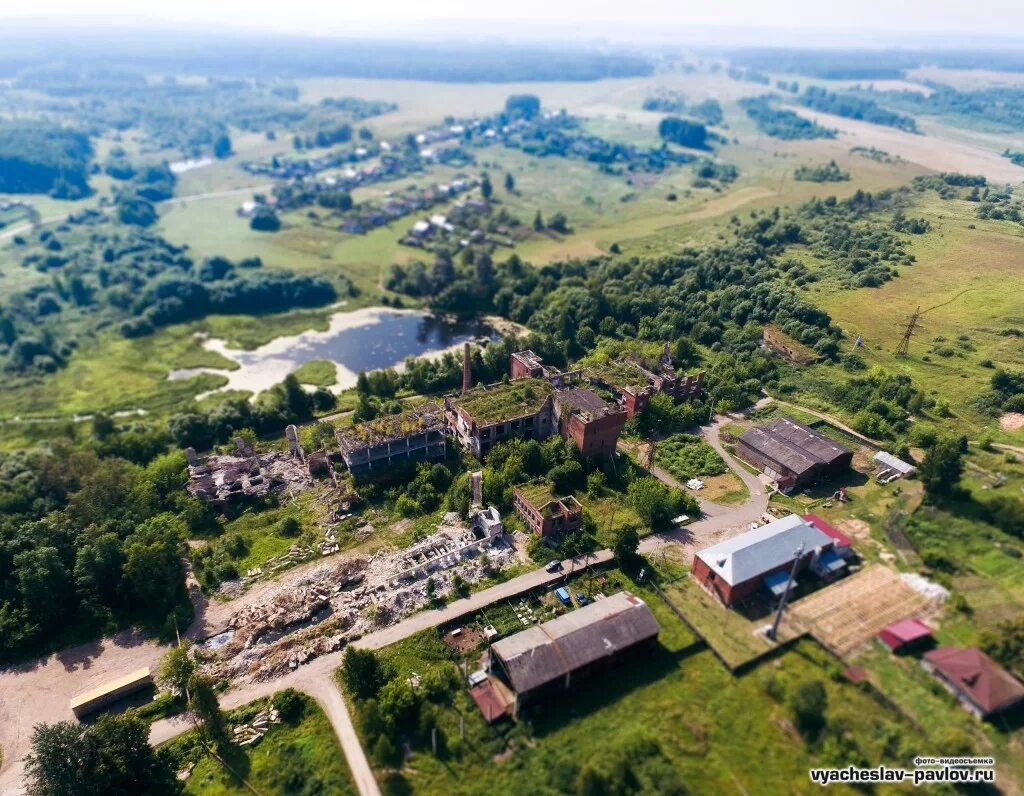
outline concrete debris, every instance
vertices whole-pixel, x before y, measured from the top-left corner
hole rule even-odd
[[[518,561],[515,548],[503,534],[488,538],[470,528],[457,514],[447,514],[435,533],[404,549],[381,549],[369,557],[353,557],[311,568],[298,582],[284,583],[267,593],[260,603],[243,607],[229,622],[230,635],[218,634],[216,645],[205,644],[204,667],[216,678],[264,681],[278,677],[317,657],[343,648],[349,641],[377,628],[388,626],[454,592],[456,575],[470,585]],[[275,566],[269,563],[263,569],[270,574]]]
[[[950,597],[950,592],[944,587],[939,584],[929,580],[917,573],[904,573],[900,576],[907,585],[932,601],[941,603],[946,601]]]
[[[312,486],[313,480],[303,460],[293,455],[279,451],[257,454],[241,440],[237,440],[235,455],[211,455],[203,459],[196,458],[194,450],[189,458],[189,481],[186,487],[189,493],[199,498],[213,503],[223,510],[264,494],[286,492],[293,495]],[[237,455],[243,452],[250,455]]]
[[[232,741],[239,746],[244,747],[256,745],[268,731],[271,724],[280,723],[281,719],[277,710],[272,708],[257,713],[249,723],[238,725],[232,729]]]

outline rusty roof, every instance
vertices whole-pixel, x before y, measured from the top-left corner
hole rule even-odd
[[[531,691],[603,658],[611,657],[621,651],[658,635],[660,627],[651,610],[642,599],[628,592],[623,591],[579,608],[540,625],[534,626],[492,644],[492,651],[502,663],[512,686],[519,693]]]

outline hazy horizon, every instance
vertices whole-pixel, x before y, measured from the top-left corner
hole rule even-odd
[[[285,7],[276,4],[258,8],[235,0],[214,5],[188,0],[139,14],[137,5],[120,0],[85,3],[80,0],[42,0],[29,6],[0,7],[0,17],[9,33],[46,34],[71,30],[112,30],[139,29],[170,32],[180,31],[248,35],[282,34],[328,38],[357,38],[477,42],[478,37],[517,43],[662,44],[734,46],[964,48],[976,47],[1013,48],[1024,46],[1024,35],[1006,31],[1024,31],[1024,5],[991,0],[968,3],[882,2],[878,0],[837,8],[806,0],[783,0],[768,4],[737,0],[708,9],[644,0],[630,4],[628,16],[621,7],[595,8],[576,0],[554,4],[533,0],[518,5],[514,17],[505,8],[500,16],[470,0],[447,0],[427,6],[405,2],[393,2],[342,11],[317,0],[300,0]]]

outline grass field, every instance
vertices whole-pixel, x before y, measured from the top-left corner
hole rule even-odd
[[[354,796],[357,792],[344,756],[329,720],[317,704],[308,697],[302,695],[303,713],[299,722],[274,724],[258,744],[248,747],[231,746],[223,755],[228,764],[259,793],[271,796],[299,793],[328,793],[340,796]],[[205,754],[194,738],[193,732],[167,744],[175,755],[184,751],[187,760],[194,765],[184,783],[186,793],[198,796],[229,796],[255,792],[225,770],[219,762]],[[229,721],[244,721],[268,705],[269,700],[260,700],[228,714]]]
[[[427,750],[416,749],[399,774],[378,773],[385,793],[472,794],[481,792],[484,781],[488,792],[573,793],[580,770],[588,765],[605,773],[637,743],[654,744],[648,757],[675,770],[682,782],[703,792],[776,794],[815,793],[805,770],[816,762],[843,758],[830,740],[804,741],[794,728],[783,697],[797,684],[815,679],[823,684],[828,696],[827,717],[868,760],[901,761],[922,740],[916,731],[866,693],[837,677],[838,663],[816,645],[800,643],[794,650],[739,677],[732,677],[707,648],[695,644],[693,635],[654,594],[639,588],[663,627],[657,652],[577,685],[570,696],[546,701],[542,710],[530,715],[530,726],[487,728],[465,691],[458,692],[453,709],[442,711],[441,723],[451,748],[459,733],[459,713],[465,716],[466,740],[440,761]],[[434,635],[411,639],[384,651],[399,674],[427,672],[445,656]],[[894,732],[904,738],[905,752],[893,744]]]
[[[979,363],[988,358],[998,366],[1018,370],[1024,367],[1024,348],[1018,338],[999,335],[1002,329],[1024,325],[1024,307],[1019,298],[1024,291],[1024,273],[1019,266],[1024,257],[1024,229],[1010,222],[976,220],[973,203],[932,198],[912,210],[932,222],[933,232],[911,240],[911,250],[918,262],[900,269],[900,277],[878,288],[849,291],[831,291],[826,287],[811,290],[807,297],[827,310],[850,336],[863,335],[866,343],[861,352],[868,363],[911,375],[917,384],[934,396],[947,399],[957,417],[953,424],[965,427],[987,426],[997,439],[1024,441],[1024,432],[1001,432],[996,422],[973,411],[969,401],[986,386],[993,372]],[[900,325],[918,305],[923,310],[922,329],[912,341],[908,358],[899,358],[893,353],[901,333]],[[951,357],[939,356],[934,350],[940,342],[956,351]]]

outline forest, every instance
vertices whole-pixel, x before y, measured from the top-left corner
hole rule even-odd
[[[834,138],[837,132],[802,117],[790,110],[776,108],[772,103],[772,95],[740,99],[739,103],[761,132],[774,137],[787,140],[825,138]]]
[[[224,33],[191,31],[187,39],[170,33],[126,29],[101,32],[35,31],[30,42],[13,30],[0,34],[0,76],[13,74],[31,65],[50,60],[53,52],[59,52],[70,69],[93,67],[100,61],[106,69],[116,69],[125,64],[138,65],[150,72],[178,74],[217,74],[234,77],[323,76],[425,80],[447,82],[588,81],[607,78],[651,75],[654,66],[649,58],[627,52],[586,47],[502,44],[497,42],[432,44],[411,42],[391,42],[249,33],[244,39]]]
[[[60,199],[77,199],[89,195],[88,170],[93,151],[88,135],[77,131],[43,122],[7,122],[0,122],[0,192],[17,193],[44,193]]]
[[[217,257],[195,263],[184,247],[173,245],[156,234],[128,225],[116,225],[99,211],[81,211],[55,230],[44,229],[28,237],[15,238],[15,248],[22,251],[21,264],[50,277],[25,289],[7,293],[0,302],[0,355],[6,372],[51,371],[65,364],[81,336],[112,324],[128,337],[146,334],[163,325],[199,318],[211,313],[244,313],[281,311],[295,307],[319,306],[334,301],[339,292],[334,283],[315,275],[293,275],[281,270],[264,271],[258,258],[236,262]],[[343,278],[335,281],[344,292],[352,292],[351,284]]]
[[[860,96],[832,92],[810,85],[797,100],[804,106],[822,112],[897,128],[909,132],[918,132],[915,120],[911,117],[883,108],[873,101]]]

